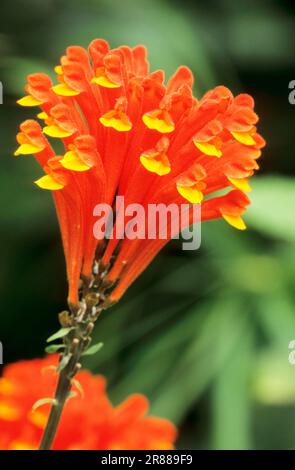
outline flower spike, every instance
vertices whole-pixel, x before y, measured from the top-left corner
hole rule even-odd
[[[124,197],[125,204],[140,204],[147,211],[150,204],[174,205],[179,208],[196,204],[200,205],[202,221],[220,218],[239,230],[247,228],[242,217],[250,201],[245,193],[251,191],[250,178],[259,167],[257,161],[266,142],[257,132],[258,115],[254,112],[254,99],[245,93],[235,96],[225,86],[217,86],[198,99],[192,94],[193,74],[187,67],[181,66],[165,85],[163,71],[150,72],[145,46],[111,48],[104,39],[96,39],[89,46],[88,51],[78,46],[69,46],[55,69],[58,81],[54,84],[46,74],[29,75],[24,98],[19,99],[19,104],[25,106],[39,105],[41,109],[37,116],[44,123],[43,133],[40,124],[32,120],[24,122],[17,137],[18,145],[15,155],[33,155],[45,172],[35,183],[41,188],[52,191],[62,234],[69,286],[69,302],[71,308],[78,309],[80,300],[79,278],[93,287],[107,304],[117,301],[136,278],[146,267],[170,238],[147,238],[146,217],[141,216],[141,237],[129,240],[120,226],[120,215],[124,224],[131,218],[117,210],[114,229],[119,232],[119,237],[101,239],[94,236],[95,208],[98,203],[114,207],[117,196]],[[51,138],[60,138],[64,147],[61,157],[56,155]],[[186,227],[171,222],[167,225],[176,232]],[[189,212],[187,224],[193,223]]]
[[[81,371],[77,372],[77,379],[72,379],[73,391],[80,391],[82,396],[76,396],[68,401],[63,420],[53,445],[53,450],[97,450],[102,449],[173,450],[177,435],[177,430],[171,421],[149,414],[149,403],[146,397],[140,394],[133,394],[126,397],[123,401],[116,405],[112,404],[108,395],[106,379],[101,375],[94,375],[87,371]],[[58,375],[53,372],[57,370],[58,358],[57,354],[51,354],[43,358],[16,362],[5,366],[3,375],[0,379],[0,425],[2,431],[0,437],[0,450],[37,450],[43,432],[49,415],[50,405],[55,403],[54,398],[44,398],[40,400],[40,397],[50,397],[58,379]],[[73,430],[73,424],[78,422],[81,426],[81,431],[75,434]]]

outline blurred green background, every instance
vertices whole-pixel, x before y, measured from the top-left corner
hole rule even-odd
[[[170,418],[179,426],[178,448],[197,449],[283,449],[295,447],[295,367],[288,363],[288,343],[295,338],[295,216],[295,172],[294,145],[295,107],[288,103],[288,84],[295,76],[295,55],[292,47],[295,37],[295,2],[269,0],[175,1],[161,0],[59,0],[2,0],[0,24],[0,76],[4,90],[4,104],[0,106],[1,152],[0,181],[1,204],[0,235],[1,250],[0,285],[1,298],[0,339],[4,345],[4,362],[43,355],[45,338],[58,328],[57,313],[65,307],[66,290],[65,271],[59,232],[50,195],[35,188],[31,182],[40,172],[33,158],[12,158],[18,124],[32,113],[16,106],[16,98],[22,96],[26,74],[39,71],[50,72],[68,44],[86,45],[96,37],[106,38],[112,45],[144,43],[148,48],[152,69],[163,68],[170,75],[181,63],[191,67],[196,77],[195,91],[198,96],[213,85],[224,84],[236,93],[247,92],[255,96],[257,113],[261,116],[260,131],[268,143],[261,161],[262,170],[253,183],[252,204],[246,218],[250,230],[240,233],[220,221],[204,223],[201,249],[196,252],[182,252],[180,242],[172,241],[133,286],[119,305],[106,313],[97,324],[95,337],[105,343],[103,350],[85,361],[86,366],[107,376],[112,399],[117,402],[131,392],[143,392],[149,397],[153,413]]]

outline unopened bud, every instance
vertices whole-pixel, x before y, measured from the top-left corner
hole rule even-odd
[[[72,322],[71,321],[71,317],[69,312],[65,310],[58,314],[59,321],[62,327],[67,327],[71,326]]]

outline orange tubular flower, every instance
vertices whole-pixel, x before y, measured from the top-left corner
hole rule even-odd
[[[78,395],[68,400],[65,407],[62,423],[55,438],[53,450],[156,450],[173,449],[176,436],[176,430],[173,424],[167,420],[162,418],[146,416],[149,404],[146,398],[142,395],[131,395],[123,402],[115,407],[110,403],[105,391],[106,381],[102,376],[94,376],[85,370],[77,374],[77,380],[79,384]],[[57,378],[53,364],[57,365],[57,357],[52,357],[18,362],[5,367],[3,376],[0,380],[0,425],[1,429],[0,450],[29,450],[37,449],[45,426],[49,410],[49,405],[45,404],[33,411],[33,404],[42,397],[52,397]]]
[[[193,77],[190,70],[184,66],[179,68],[165,87],[163,71],[149,72],[145,47],[139,46],[132,49],[124,46],[111,50],[106,40],[98,39],[89,44],[89,52],[78,46],[69,47],[56,68],[58,84],[54,86],[48,76],[41,74],[29,75],[25,98],[19,99],[19,104],[25,106],[41,106],[42,112],[37,116],[46,123],[43,128],[34,120],[25,121],[17,138],[19,146],[14,155],[34,154],[46,174],[35,182],[41,188],[52,190],[62,234],[69,284],[69,303],[76,306],[79,300],[78,287],[80,277],[90,280],[93,275],[93,267],[97,260],[96,271],[103,273],[104,285],[110,286],[108,301],[117,301],[133,281],[146,267],[168,240],[131,239],[97,241],[92,235],[94,222],[93,208],[100,202],[113,206],[115,195],[124,196],[125,204],[140,203],[146,209],[150,203],[178,204],[189,203],[202,205],[202,220],[222,218],[237,229],[246,229],[241,217],[250,201],[245,193],[251,190],[248,179],[258,167],[257,162],[265,141],[256,131],[257,116],[253,110],[254,102],[250,95],[242,94],[235,97],[225,86],[219,86],[205,94],[199,101],[192,94]],[[64,155],[56,156],[46,137],[62,139],[65,149]]]

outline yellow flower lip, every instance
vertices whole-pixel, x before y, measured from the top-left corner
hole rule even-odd
[[[230,183],[240,190],[245,193],[247,192],[251,192],[252,190],[247,178],[231,178],[229,177],[228,179]]]
[[[192,186],[177,184],[176,186],[178,191],[180,195],[186,199],[189,202],[193,204],[200,204],[202,201],[204,197],[203,193],[197,187],[197,185],[190,185]]]
[[[96,71],[96,76],[91,79],[91,83],[94,84],[100,85],[102,87],[112,89],[119,88],[123,85],[120,83],[115,81],[110,78],[109,77],[104,67],[99,67]]]
[[[232,136],[239,142],[243,144],[249,146],[257,144],[252,136],[251,132],[231,132]]]
[[[64,185],[58,182],[53,176],[49,175],[46,175],[33,182],[39,187],[39,188],[49,190],[56,191],[54,190],[59,190],[64,188]]]
[[[76,96],[80,94],[80,92],[75,90],[70,87],[65,83],[61,83],[61,84],[56,85],[51,88],[54,93],[61,96]]]
[[[84,163],[81,159],[77,154],[76,152],[71,150],[65,154],[62,160],[60,160],[61,165],[65,168],[69,170],[80,172],[86,171],[90,169],[91,167]]]
[[[63,70],[61,65],[58,65],[54,67],[54,70],[56,74],[61,75],[63,74]]]
[[[159,132],[164,134],[173,132],[175,130],[175,126],[169,113],[165,110],[156,110],[146,113],[142,116],[142,120],[147,127],[152,130],[156,130]]]
[[[214,156],[218,158],[220,158],[222,155],[222,151],[215,146],[214,144],[207,142],[200,142],[194,139],[193,141],[195,146],[204,154],[210,156]]]
[[[160,176],[168,175],[171,171],[170,163],[167,156],[165,154],[153,156],[146,154],[143,153],[140,157],[140,161],[144,168],[150,172],[155,173]]]
[[[120,132],[126,132],[132,129],[132,124],[129,119],[127,115],[125,113],[116,111],[117,110],[111,110],[99,118],[100,123],[104,126],[112,128]]]
[[[107,76],[101,75],[102,76],[94,77],[90,80],[92,84],[96,84],[102,87],[112,89],[120,88],[122,85],[111,81]]]
[[[241,217],[242,216],[236,215],[231,215],[222,213],[222,216],[225,221],[230,225],[237,229],[242,231],[247,229],[245,228],[247,228],[245,223]]]
[[[120,85],[110,81],[106,76],[101,76],[99,77],[94,77],[91,79],[91,83],[94,84],[100,85],[101,87],[113,89],[111,88],[119,88],[122,86]]]
[[[37,117],[42,120],[45,120],[49,118],[48,114],[45,112],[41,112],[37,114]]]
[[[43,133],[49,136],[49,137],[60,138],[64,138],[73,135],[73,132],[69,132],[61,128],[60,126],[56,125],[51,125],[43,128]]]
[[[30,107],[39,106],[43,104],[43,102],[37,99],[30,95],[27,95],[22,98],[18,100],[17,99],[17,104],[18,104],[25,107]]]
[[[14,156],[27,155],[36,154],[44,150],[45,147],[40,147],[33,144],[27,143],[23,143],[25,144],[21,144],[14,153]]]

